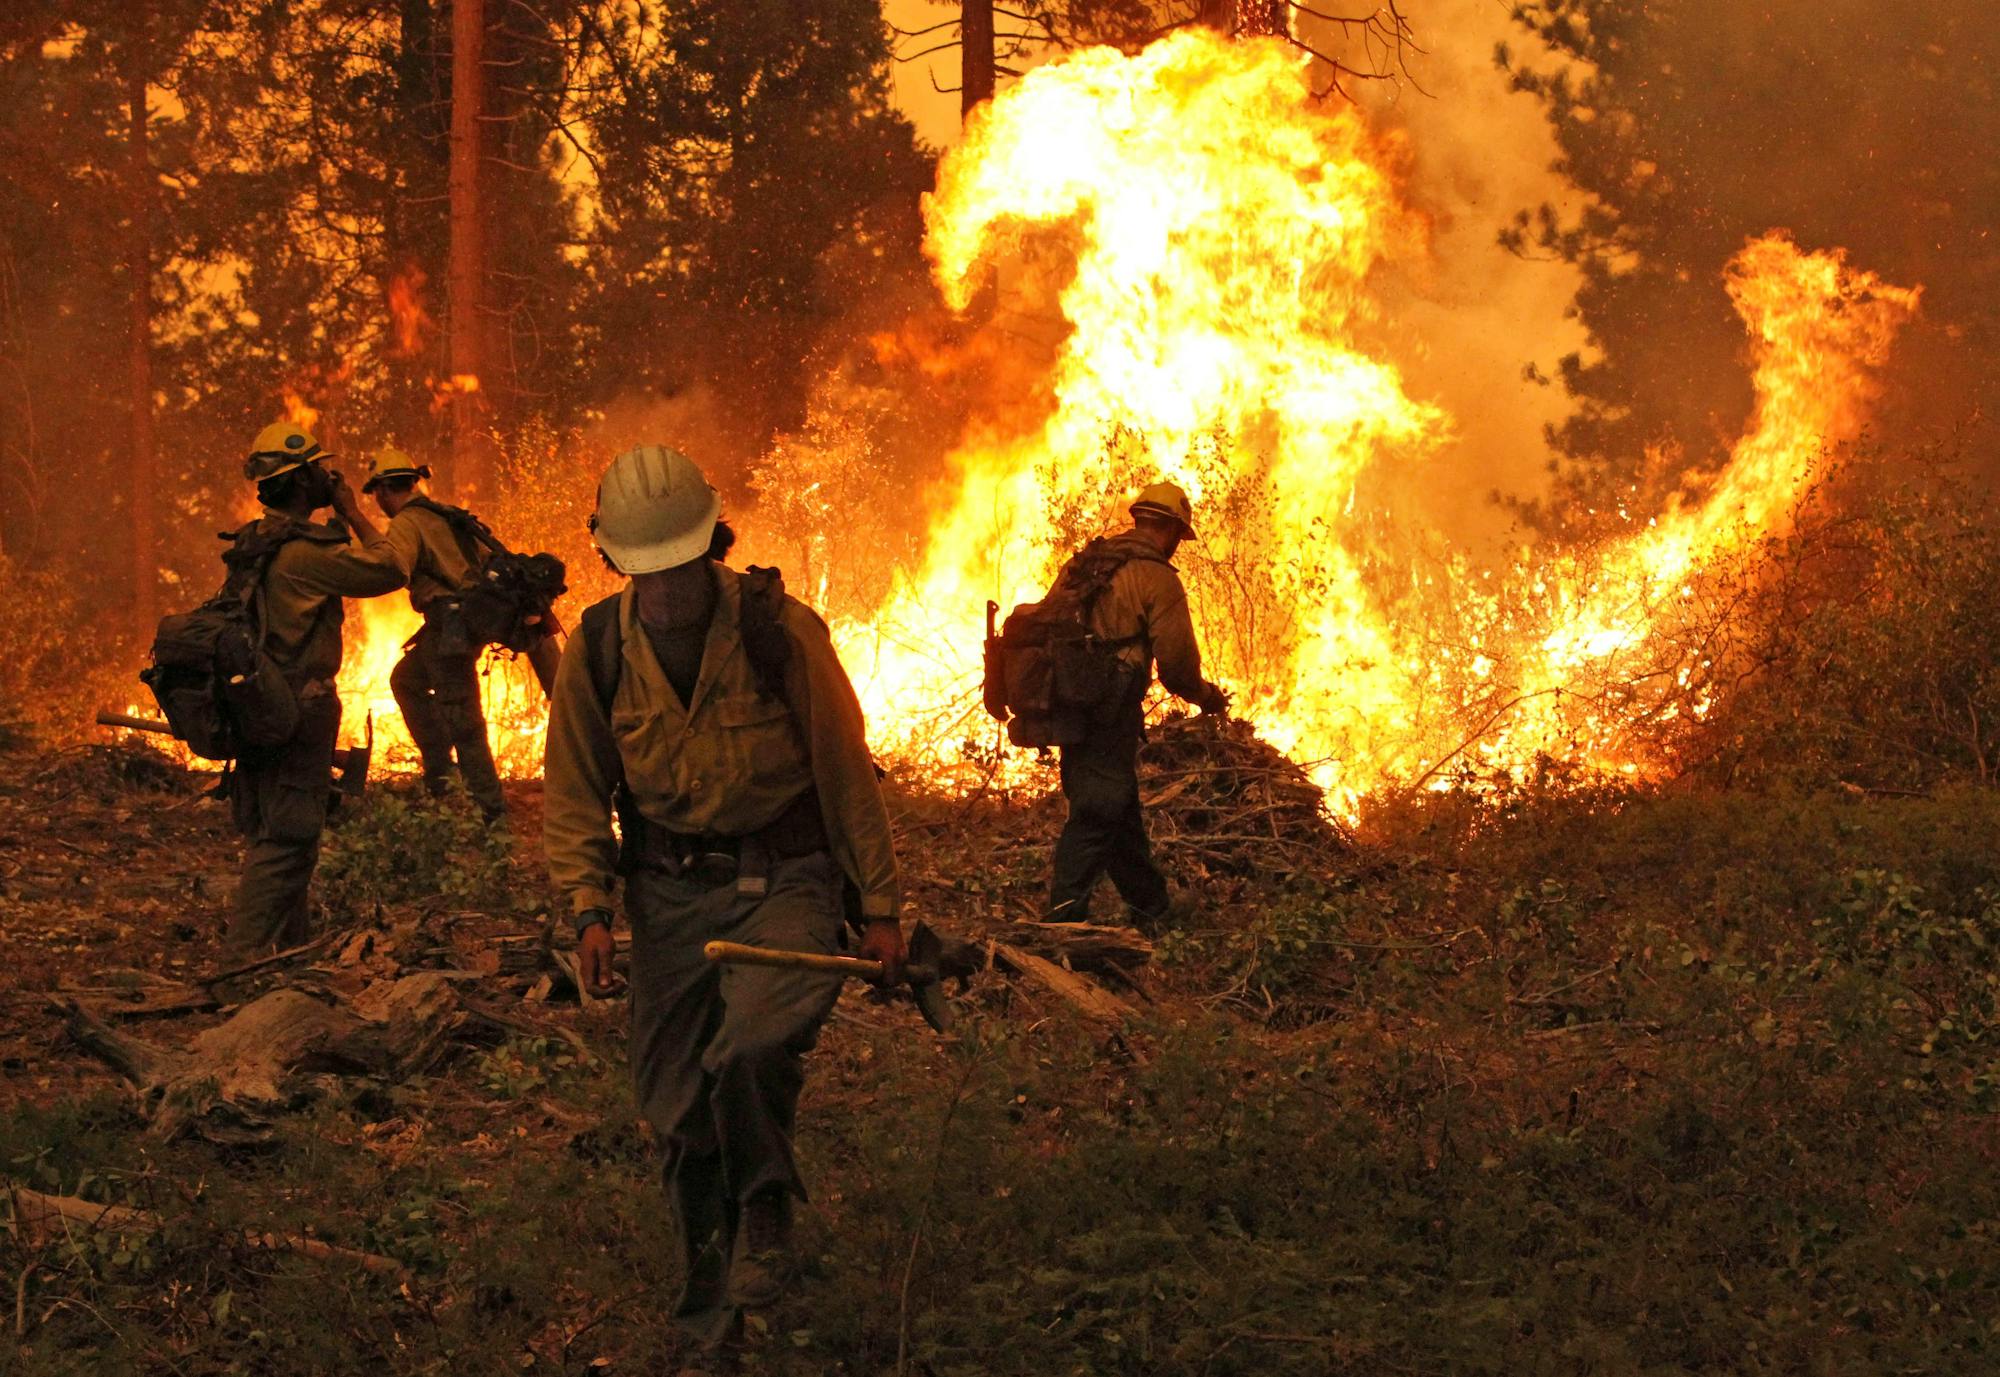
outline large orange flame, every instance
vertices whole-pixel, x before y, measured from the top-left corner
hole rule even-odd
[[[1423,226],[1397,199],[1394,153],[1352,109],[1314,101],[1304,65],[1284,44],[1188,29],[1135,54],[1088,50],[1038,68],[980,111],[926,203],[927,248],[946,302],[963,311],[986,289],[1022,299],[1049,290],[1062,328],[1034,424],[1021,425],[1022,402],[967,428],[940,491],[925,495],[928,552],[876,608],[828,608],[881,754],[940,783],[993,768],[996,729],[978,707],[981,608],[1037,597],[1078,538],[1116,523],[1128,493],[1162,471],[1194,494],[1204,535],[1182,558],[1210,666],[1267,738],[1309,766],[1342,812],[1380,791],[1432,786],[1462,769],[1519,776],[1549,758],[1587,771],[1632,775],[1655,769],[1648,724],[1705,710],[1711,664],[1681,623],[1701,575],[1785,527],[1822,451],[1855,435],[1877,390],[1871,374],[1919,296],[1775,234],[1751,242],[1730,265],[1727,286],[1749,332],[1758,406],[1727,464],[1704,490],[1588,549],[1524,548],[1507,568],[1483,568],[1445,549],[1407,493],[1479,479],[1450,454],[1451,417],[1407,391],[1396,368],[1362,341],[1376,309],[1369,274],[1386,259],[1423,252]],[[355,620],[342,681],[354,727],[372,709],[392,760],[409,757],[387,683],[400,644],[416,623],[399,599],[366,605]],[[538,767],[541,703],[522,673],[491,676],[488,701],[503,767],[520,774]],[[991,339],[947,351],[916,329],[875,339],[878,357],[913,356],[933,380],[956,380],[992,358]],[[838,513],[827,513],[830,558],[868,561],[871,552],[842,547]],[[440,398],[477,387],[476,378],[451,379]]]
[[[1628,729],[1661,709],[1657,691],[1604,688],[1653,647],[1654,627],[1695,571],[1783,524],[1822,447],[1853,435],[1873,394],[1868,374],[1917,297],[1775,235],[1751,243],[1730,267],[1729,289],[1751,332],[1759,401],[1755,419],[1705,501],[1684,503],[1590,557],[1528,552],[1517,569],[1478,571],[1386,519],[1384,482],[1433,460],[1451,436],[1448,416],[1406,392],[1395,368],[1356,341],[1372,310],[1368,273],[1384,257],[1419,248],[1421,227],[1399,206],[1386,150],[1352,109],[1315,103],[1301,61],[1281,43],[1185,30],[1135,55],[1094,49],[1035,70],[981,113],[944,165],[927,209],[927,245],[941,290],[956,309],[1057,255],[1068,270],[1056,300],[1068,330],[1049,382],[1053,405],[1039,431],[968,435],[931,524],[928,558],[874,614],[844,619],[838,631],[882,749],[936,771],[978,756],[992,735],[976,711],[979,608],[1037,597],[1078,531],[1111,525],[1126,495],[1157,470],[1183,483],[1204,513],[1205,540],[1184,562],[1213,668],[1269,739],[1311,765],[1340,807],[1381,788],[1432,781],[1456,761],[1519,772],[1543,756],[1629,773],[1647,767]]]

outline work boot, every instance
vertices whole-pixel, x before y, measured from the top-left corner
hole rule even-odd
[[[1148,937],[1156,938],[1168,932],[1184,929],[1192,925],[1191,921],[1195,916],[1193,904],[1185,894],[1174,894],[1164,902],[1151,908],[1128,906],[1126,916],[1130,925]]]
[[[768,1187],[757,1192],[743,1207],[728,1284],[730,1303],[747,1308],[765,1308],[777,1303],[792,1281],[791,1232],[792,1199],[782,1187]]]

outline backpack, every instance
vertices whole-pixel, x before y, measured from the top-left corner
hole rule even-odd
[[[1087,738],[1110,711],[1131,698],[1138,672],[1119,652],[1146,639],[1143,632],[1124,638],[1104,638],[1093,631],[1091,614],[1119,570],[1137,558],[1166,562],[1159,555],[1134,549],[1116,538],[1098,537],[1069,559],[1047,595],[1039,602],[1017,605],[996,636],[991,634],[991,605],[985,655],[984,703],[990,714],[1007,725],[1009,740],[1018,747],[1071,746]]]
[[[519,554],[508,549],[482,520],[467,510],[419,496],[408,504],[439,516],[450,526],[468,563],[478,576],[438,609],[440,614],[453,624],[443,634],[470,653],[495,644],[518,654],[528,651],[548,635],[553,604],[566,590],[566,566],[553,554]]]
[[[167,616],[158,623],[149,666],[139,676],[152,692],[176,738],[201,758],[222,762],[238,757],[244,750],[280,745],[295,734],[300,716],[295,691],[281,668],[264,649],[268,631],[263,583],[280,549],[301,534],[295,527],[268,533],[258,521],[219,538],[233,542],[223,556],[227,572],[221,591],[192,611]]]

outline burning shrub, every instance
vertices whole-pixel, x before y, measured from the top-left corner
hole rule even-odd
[[[585,522],[595,506],[596,487],[606,459],[572,430],[563,430],[542,419],[527,422],[511,436],[499,457],[496,490],[488,520],[514,550],[547,551],[566,564],[570,608],[580,608],[615,591],[617,580],[603,565]]]
[[[890,593],[895,569],[914,560],[917,552],[916,519],[922,508],[909,500],[907,481],[884,451],[883,437],[905,419],[873,392],[840,376],[827,382],[828,394],[815,399],[802,431],[782,436],[751,471],[759,536],[776,536],[787,549],[762,556],[782,561],[790,592],[831,615],[857,615],[879,606]]]
[[[1867,491],[1851,470],[1829,475],[1810,516],[1789,535],[1769,542],[1729,578],[1710,580],[1710,599],[1722,610],[1703,630],[1718,671],[1716,705],[1707,720],[1680,725],[1682,768],[1725,782],[1846,787],[1884,793],[1926,791],[1954,778],[1990,783],[2000,774],[2000,599],[2000,537],[1960,478],[1938,469],[1928,483],[1882,492]]]

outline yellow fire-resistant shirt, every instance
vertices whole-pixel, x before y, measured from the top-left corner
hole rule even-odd
[[[273,536],[290,529],[298,534],[282,546],[263,577],[263,601],[267,627],[265,649],[296,683],[333,679],[339,671],[342,654],[343,598],[381,596],[403,586],[403,575],[389,558],[385,536],[358,545],[344,528],[301,520],[267,508],[258,525],[263,532]]]
[[[583,635],[571,636],[556,677],[545,748],[544,841],[553,879],[576,912],[609,907],[617,850],[611,825],[612,790],[621,770],[640,813],[654,825],[682,834],[749,835],[771,824],[809,789],[816,789],[832,854],[859,890],[867,917],[893,917],[899,911],[899,884],[889,821],[868,749],[862,711],[822,621],[804,605],[786,598],[780,620],[793,645],[784,703],[760,694],[739,630],[741,592],[737,574],[717,565],[718,595],[691,704],[685,707],[664,674],[638,618],[634,591],[628,587],[619,600],[623,664],[609,719],[598,700]]]
[[[1140,535],[1130,532],[1113,538],[1113,544],[1129,548],[1135,556],[1120,567],[1091,610],[1092,631],[1109,640],[1137,639],[1118,653],[1138,670],[1142,686],[1149,686],[1153,664],[1156,660],[1159,680],[1170,693],[1198,705],[1209,694],[1186,594],[1177,571]]]
[[[472,566],[463,545],[448,521],[436,512],[414,504],[405,507],[388,522],[386,538],[391,557],[407,581],[411,605],[420,613],[436,598],[461,592],[470,579]]]

